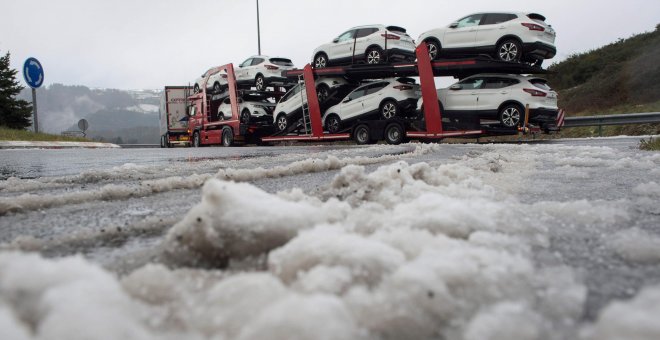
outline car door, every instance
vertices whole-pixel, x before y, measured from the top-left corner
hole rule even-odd
[[[518,82],[517,80],[504,77],[488,77],[481,88],[476,90],[477,94],[477,100],[476,109],[479,113],[493,116],[497,116],[497,111],[500,105],[510,98],[510,87]]]
[[[345,60],[351,58],[353,54],[353,50],[354,38],[357,30],[350,30],[345,32],[335,39],[329,49],[328,56],[329,59],[335,61],[338,59],[343,59]]]
[[[507,33],[507,22],[516,18],[517,16],[513,14],[499,13],[488,13],[481,21],[480,25],[476,27],[476,32],[475,47],[494,47],[499,39]]]
[[[253,58],[249,58],[239,65],[239,66],[235,71],[236,81],[240,83],[242,83],[250,79],[248,75],[248,69],[251,65],[253,60]]]
[[[476,29],[480,23],[484,15],[482,14],[476,14],[460,19],[455,27],[451,27],[445,31],[442,48],[447,49],[464,48],[473,47],[476,39]]]
[[[365,54],[367,48],[372,44],[377,42],[375,37],[371,35],[373,35],[380,30],[375,27],[371,27],[369,28],[362,28],[356,31],[356,35],[354,52],[357,58],[362,58]],[[380,45],[384,45],[381,42]],[[384,37],[383,40],[384,43]]]
[[[484,78],[480,77],[475,77],[471,78],[468,78],[451,86],[446,93],[446,98],[443,102],[444,110],[451,111],[472,112],[476,109],[478,94],[477,90],[480,89],[484,82]]]
[[[366,92],[366,88],[370,85],[366,85],[356,89],[347,96],[342,102],[339,113],[340,119],[344,121],[352,118],[360,114],[364,105],[362,104]]]
[[[265,58],[260,58],[254,57],[256,58],[253,58],[250,66],[246,67],[247,72],[246,76],[248,80],[253,81],[255,78],[257,73],[259,73],[260,65],[261,65],[265,62]]]
[[[378,83],[367,85],[364,98],[362,101],[362,109],[360,114],[364,114],[372,112],[376,112],[379,108],[380,104],[383,99],[384,93],[383,89],[390,84],[387,82],[378,82]]]

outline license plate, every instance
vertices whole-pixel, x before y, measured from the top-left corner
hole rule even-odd
[[[188,141],[189,139],[189,137],[187,136],[183,136],[178,139],[181,141]]]

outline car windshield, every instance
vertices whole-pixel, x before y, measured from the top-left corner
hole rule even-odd
[[[294,66],[291,60],[283,58],[272,58],[268,60],[271,62],[269,63],[280,66]]]

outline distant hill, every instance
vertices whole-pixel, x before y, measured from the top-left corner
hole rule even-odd
[[[158,108],[161,92],[157,90],[134,90],[128,91],[113,89],[93,89],[83,86],[71,86],[59,84],[54,84],[44,88],[37,89],[40,129],[46,132],[58,134],[64,131],[78,131],[77,122],[83,118],[88,119],[89,125],[87,137],[98,140],[127,143],[146,143],[155,144],[159,142],[159,134],[158,129],[159,123]],[[26,100],[31,101],[31,90],[25,89],[19,97]]]
[[[551,65],[548,69],[556,73],[548,75],[549,83],[560,93],[559,102],[560,107],[565,108],[569,115],[581,112],[588,113],[609,112],[616,113],[616,110],[631,112],[639,112],[657,109],[660,99],[660,24],[655,31],[636,35],[626,39],[622,39],[598,49],[583,53],[570,56],[567,60]]]

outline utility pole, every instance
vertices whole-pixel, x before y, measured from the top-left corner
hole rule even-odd
[[[256,0],[257,12],[257,22],[258,40],[258,55],[261,55],[261,51],[260,32],[260,25],[259,6],[259,0]]]

